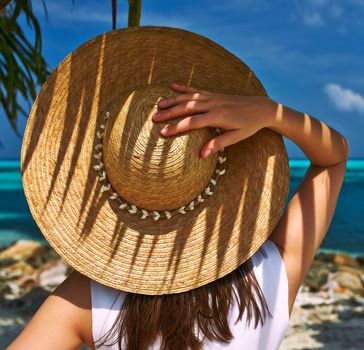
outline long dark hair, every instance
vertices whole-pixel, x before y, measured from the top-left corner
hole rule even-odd
[[[195,322],[206,337],[211,341],[219,341],[229,343],[233,337],[228,324],[228,315],[233,298],[233,291],[240,311],[237,319],[241,320],[244,310],[247,312],[247,325],[255,318],[254,329],[259,323],[263,324],[268,314],[272,318],[265,298],[252,268],[251,257],[236,269],[218,280],[187,292],[154,296],[134,293],[127,293],[124,302],[112,327],[108,332],[95,341],[96,346],[117,344],[121,350],[122,338],[125,337],[126,350],[147,350],[156,340],[161,335],[161,350],[175,350],[183,349],[200,350],[203,342],[197,338],[194,332]],[[235,283],[238,296],[232,286]],[[112,342],[109,340],[116,335]]]

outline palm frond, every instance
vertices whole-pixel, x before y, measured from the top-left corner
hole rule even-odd
[[[30,104],[36,97],[36,87],[44,83],[51,71],[48,65],[42,55],[42,38],[41,29],[38,21],[33,12],[32,4],[30,0],[18,0],[9,3],[0,13],[0,104],[12,128],[18,137],[22,137],[17,128],[17,119],[19,114],[27,118],[28,112],[22,106],[20,101],[23,100],[27,101],[30,109]],[[24,15],[28,26],[34,30],[35,35],[34,42],[29,41],[19,23],[20,15]],[[48,17],[45,1],[41,0],[47,19]]]

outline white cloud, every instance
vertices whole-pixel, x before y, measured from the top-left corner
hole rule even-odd
[[[306,0],[307,3],[313,5],[313,6],[322,7],[326,5],[331,1],[329,0]]]
[[[309,26],[321,26],[325,23],[320,12],[316,11],[312,12],[307,12],[303,14],[302,13],[303,23]]]
[[[364,10],[364,0],[348,0],[344,1],[340,0],[295,0],[293,4],[295,8],[295,16],[298,21],[307,26],[316,27],[331,26],[337,29],[342,35],[342,25],[345,24],[350,26],[354,24],[362,25],[362,17]]]
[[[350,89],[344,88],[338,84],[330,83],[325,86],[324,90],[330,99],[333,104],[340,110],[349,111],[357,111],[360,113],[364,113],[364,96]]]
[[[337,4],[334,4],[329,8],[331,16],[334,18],[338,18],[342,16],[343,12],[343,11],[342,7]]]
[[[269,9],[272,5],[269,0],[224,0],[225,1],[218,0],[209,0],[205,2],[208,4],[209,10],[211,10],[224,13],[225,12],[238,11],[242,11],[250,13],[259,12]]]

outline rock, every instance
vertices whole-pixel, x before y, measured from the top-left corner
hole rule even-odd
[[[305,286],[308,286],[310,290],[311,291],[315,292],[319,291],[322,286],[326,283],[327,283],[328,275],[332,270],[333,272],[333,265],[319,261],[314,260],[308,273],[307,274],[304,282]]]
[[[35,275],[31,275],[33,276],[24,276],[18,280],[17,279],[17,284],[23,289],[28,291],[37,285],[37,279]]]
[[[0,272],[0,279],[4,280],[8,280],[20,277],[27,275],[30,275],[34,273],[34,270],[31,265],[30,265],[23,261],[19,261],[5,268],[3,268]]]
[[[330,253],[322,252],[320,252],[316,254],[315,259],[316,260],[324,262],[327,262],[332,263],[334,260],[334,254]]]
[[[334,278],[338,283],[341,287],[350,289],[351,290],[355,292],[362,292],[363,290],[363,284],[361,280],[360,276],[344,271],[339,271],[335,274]]]
[[[344,265],[356,268],[361,266],[357,259],[354,258],[348,255],[343,254],[339,253],[336,253],[334,256],[334,263],[337,265]]]
[[[38,281],[39,285],[49,291],[51,291],[64,281],[67,276],[67,265],[61,260],[53,262],[50,262],[42,268],[42,270],[39,274],[39,279]]]
[[[17,263],[17,260],[11,257],[2,257],[4,258],[0,258],[0,268],[3,268],[15,263],[16,261]]]
[[[341,288],[338,282],[333,278],[331,273],[328,278],[328,280],[322,287],[321,286],[322,290],[326,290],[330,292],[333,291],[337,290],[337,289]]]
[[[352,309],[343,309],[345,310],[341,310],[338,312],[338,316],[340,318],[338,319],[347,320],[353,317],[354,315],[354,313]]]
[[[8,299],[15,299],[20,297],[22,293],[21,294],[21,289],[19,285],[15,282],[9,281],[7,283],[10,289],[10,293],[7,295],[4,296]]]
[[[364,272],[362,268],[356,268],[343,265],[344,266],[338,266],[338,271],[345,271],[355,275],[360,276],[364,275]]]
[[[22,315],[25,316],[29,315],[33,315],[49,295],[49,292],[45,291],[42,287],[35,287],[29,292],[19,298],[9,299],[0,299],[0,309],[3,310],[7,309],[9,310],[14,309]]]
[[[59,260],[60,256],[58,255],[54,249],[48,246],[44,246],[42,251],[37,254],[32,255],[26,259],[26,262],[33,266],[33,268],[37,268],[37,269],[41,267],[45,264],[50,261]]]
[[[9,286],[6,282],[1,282],[0,280],[0,300],[6,295],[10,293],[11,291],[10,287]]]
[[[357,256],[356,259],[362,267],[363,265],[364,267],[364,255],[362,256]]]
[[[42,244],[38,242],[29,240],[18,240],[12,244],[7,248],[4,250],[0,252],[0,261],[4,259],[7,259],[24,260],[29,257],[39,253],[40,252],[44,249]]]
[[[333,289],[333,292],[337,294],[339,294],[345,296],[349,296],[351,291],[352,290],[346,287],[342,287],[340,286],[338,287]]]
[[[364,337],[364,325],[363,321],[364,311],[364,298],[358,297],[357,295],[352,298],[342,298],[338,295],[335,295],[335,300],[328,301],[323,298],[321,302],[317,299],[318,293],[310,293],[300,288],[296,301],[291,314],[289,327],[285,335],[284,340],[279,348],[281,350],[298,350],[321,349],[337,350],[342,349],[359,350],[363,349]],[[307,307],[305,302],[314,303],[316,307]],[[305,300],[303,305],[301,300]]]

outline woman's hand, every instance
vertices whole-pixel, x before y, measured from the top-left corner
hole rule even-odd
[[[191,87],[178,85],[174,83],[170,86],[174,91],[182,93],[160,100],[158,104],[159,111],[152,116],[152,121],[157,122],[166,121],[178,117],[187,116],[174,124],[168,124],[161,131],[162,136],[168,136],[194,129],[206,127],[214,127],[222,129],[223,133],[207,142],[201,149],[201,157],[204,158],[228,146],[238,142],[254,134],[262,128],[267,126],[268,117],[274,114],[275,102],[266,96],[224,95],[196,89]]]

